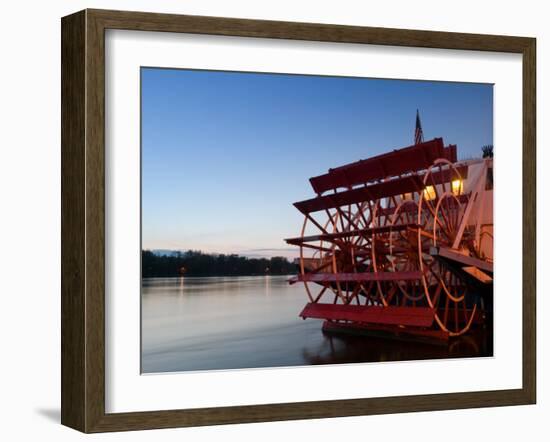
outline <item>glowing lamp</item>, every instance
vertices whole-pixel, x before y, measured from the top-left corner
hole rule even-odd
[[[463,191],[463,181],[459,179],[455,179],[457,180],[453,180],[451,184],[452,191],[454,195],[460,195]]]
[[[430,185],[429,185],[425,187],[424,192],[424,198],[427,200],[432,200],[436,198],[436,193],[434,187]]]

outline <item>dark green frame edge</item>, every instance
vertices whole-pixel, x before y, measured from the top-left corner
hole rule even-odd
[[[98,432],[320,418],[530,404],[536,403],[536,42],[534,38],[287,22],[101,10],[85,10],[62,18],[62,175],[61,179],[62,199],[62,267],[61,335],[62,361],[61,423],[86,433]],[[523,73],[523,385],[520,389],[292,403],[124,413],[105,413],[105,306],[104,301],[105,203],[105,128],[104,41],[105,29],[118,29],[206,34],[449,49],[522,53]]]

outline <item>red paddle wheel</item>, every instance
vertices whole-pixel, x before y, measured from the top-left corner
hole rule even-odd
[[[458,163],[456,145],[444,146],[442,138],[432,140],[332,169],[328,173],[309,179],[316,197],[293,204],[305,216],[300,236],[285,241],[300,248],[300,272],[289,283],[303,282],[309,301],[299,316],[326,320],[325,329],[352,328],[390,331],[447,338],[464,334],[483,321],[483,298],[478,293],[492,283],[492,197],[490,208],[490,223],[486,222],[487,210],[483,203],[488,187],[487,176],[492,176],[492,160],[480,160]]]

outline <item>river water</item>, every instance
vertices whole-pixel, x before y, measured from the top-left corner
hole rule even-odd
[[[407,342],[377,337],[363,337],[329,335],[322,332],[322,321],[313,319],[303,320],[298,316],[307,301],[303,284],[288,285],[286,276],[253,276],[249,277],[218,277],[152,278],[144,279],[142,285],[142,373],[153,373],[180,371],[291,366],[363,362],[372,362],[460,357],[492,356],[492,336],[487,332],[476,333],[445,345],[429,343]]]

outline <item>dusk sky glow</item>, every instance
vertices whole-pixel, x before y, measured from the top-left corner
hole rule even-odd
[[[294,249],[284,243],[283,238],[298,236],[303,219],[291,203],[315,196],[307,179],[326,172],[330,168],[413,144],[416,109],[420,111],[425,140],[441,136],[446,144],[457,144],[460,158],[481,156],[481,146],[493,143],[493,85],[459,83],[272,74],[238,73],[150,68],[142,68],[142,245],[143,249],[199,250],[212,253],[236,253],[251,256],[295,256]]]

